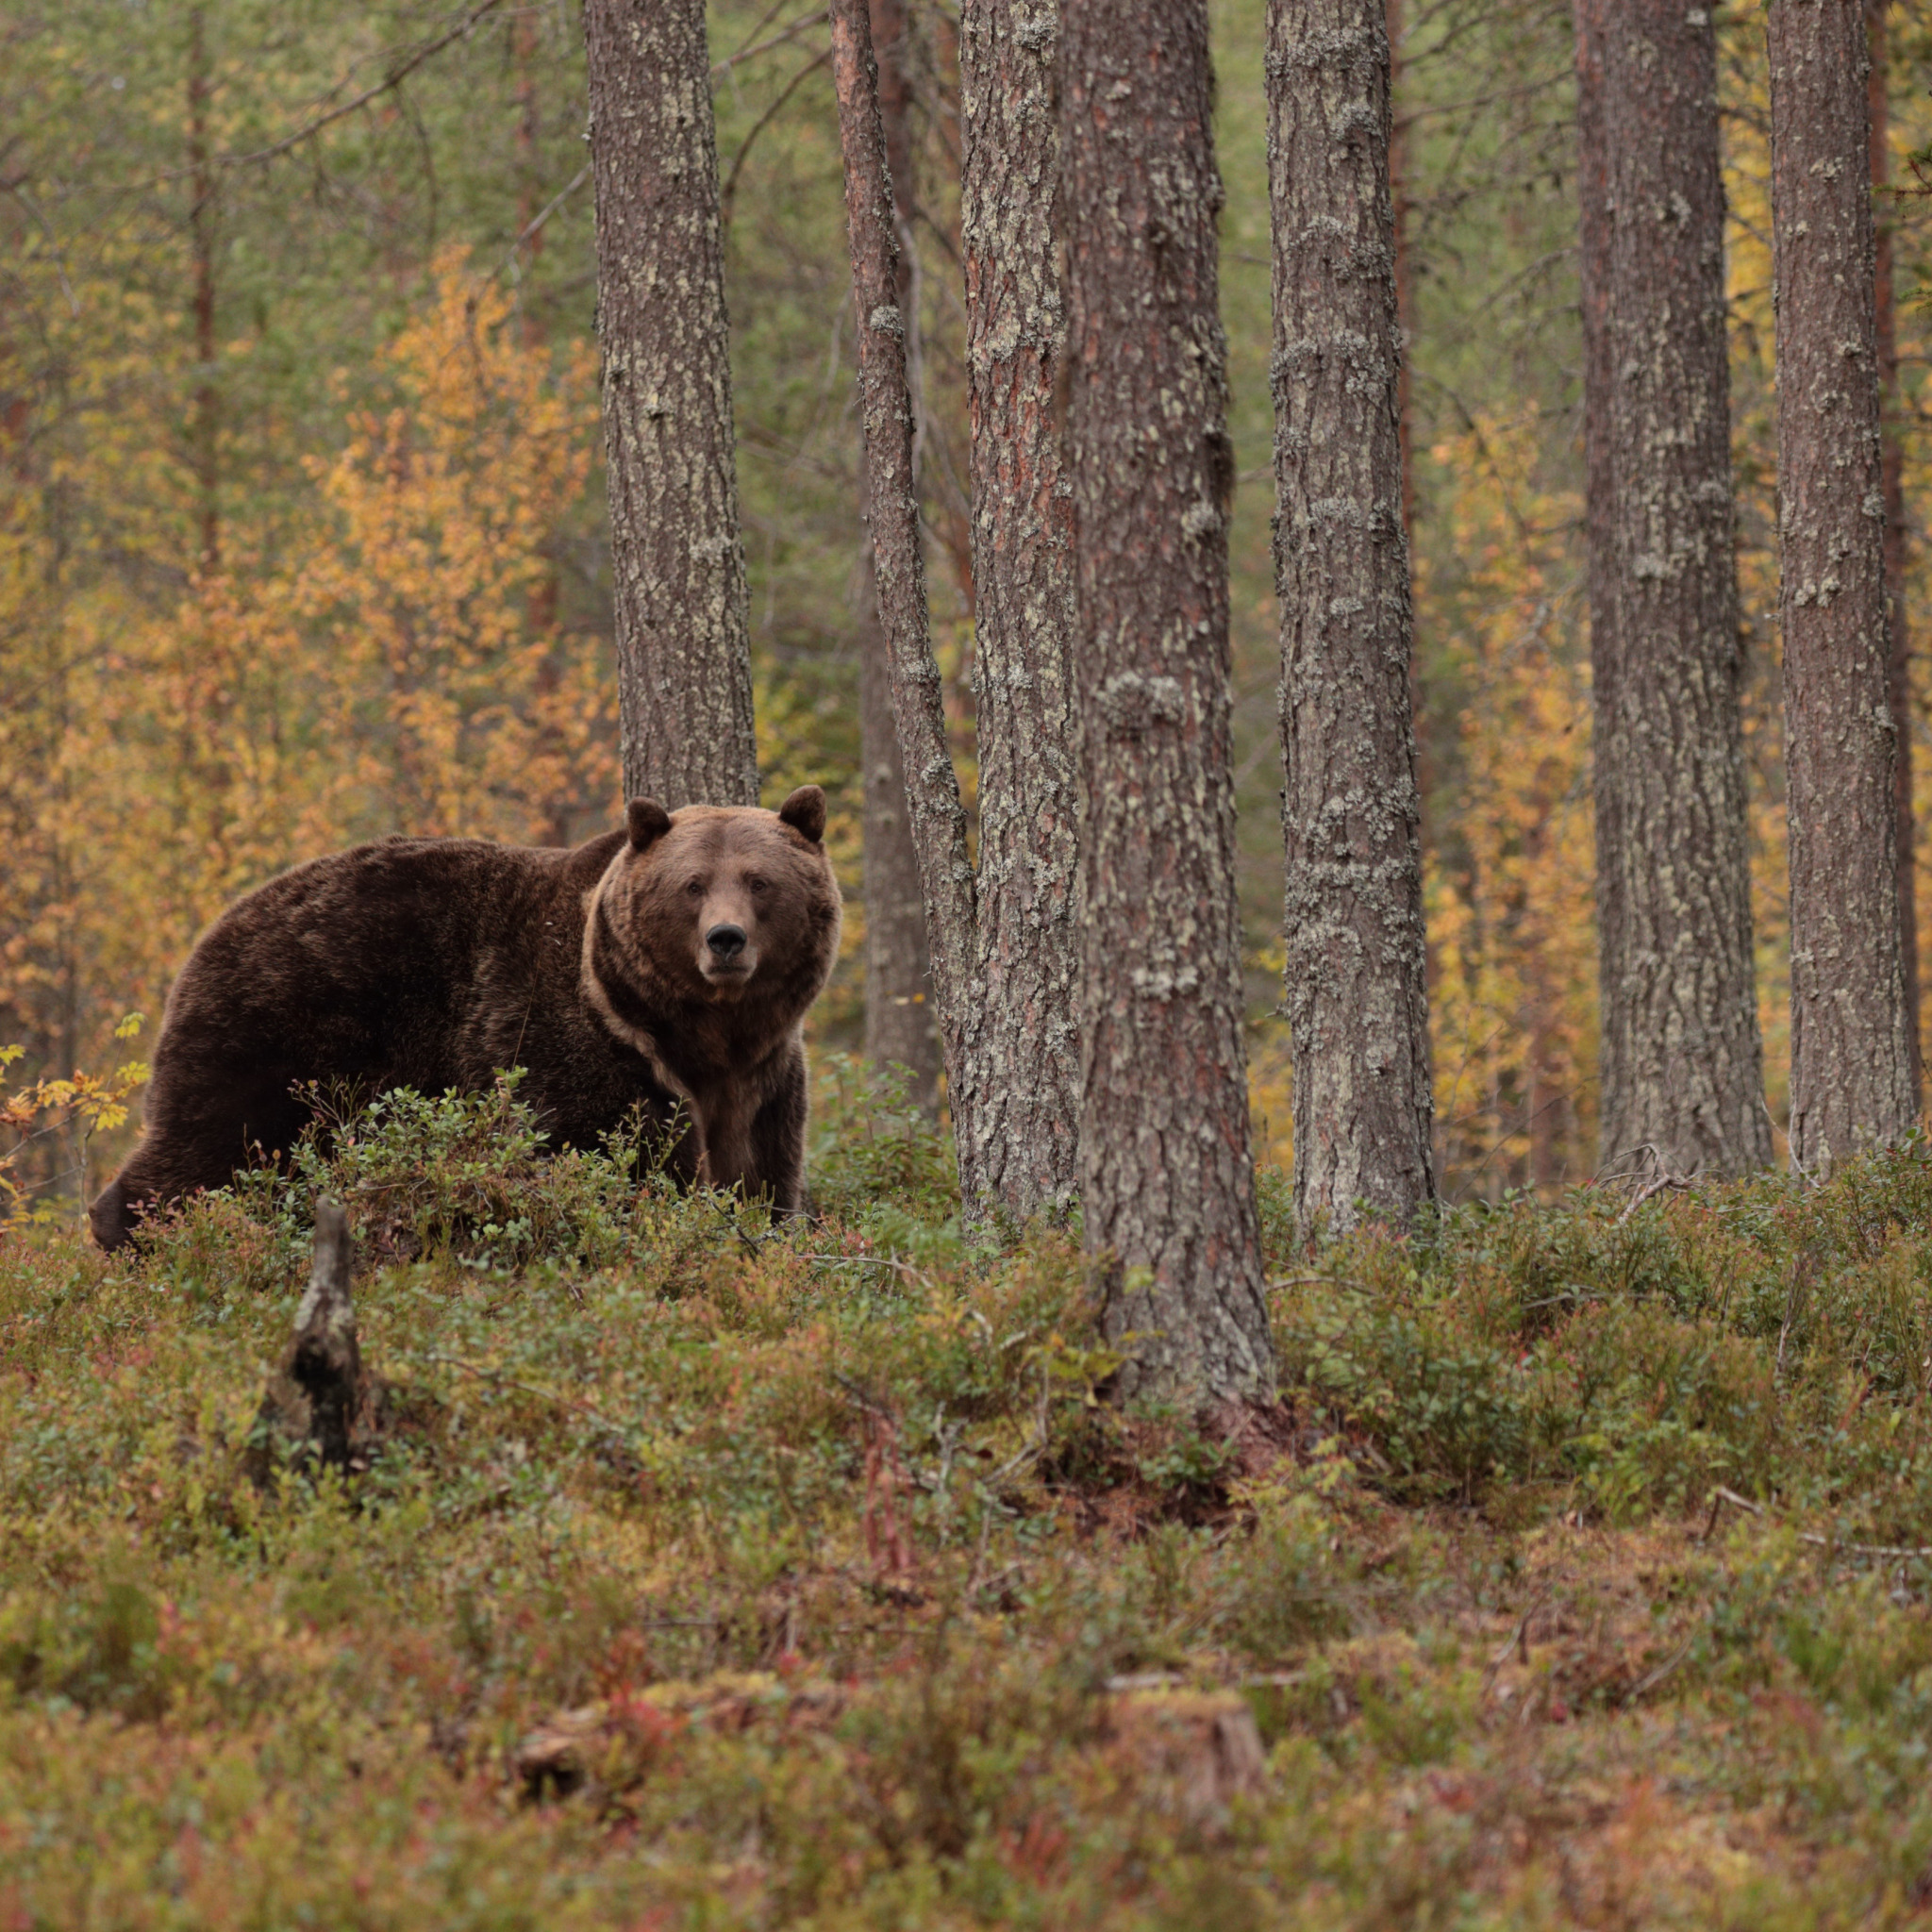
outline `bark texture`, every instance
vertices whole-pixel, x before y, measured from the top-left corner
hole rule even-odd
[[[865,912],[865,1054],[876,1068],[899,1067],[907,1077],[907,1098],[929,1117],[938,1115],[941,1052],[918,860],[908,803],[904,765],[893,714],[887,637],[879,618],[877,579],[869,538],[862,565],[858,632],[861,754],[863,773],[862,884]]]
[[[1601,751],[1608,721],[1615,713],[1619,685],[1615,552],[1616,499],[1609,415],[1614,380],[1609,319],[1612,190],[1604,126],[1604,7],[1590,0],[1578,0],[1574,12],[1577,77],[1580,314],[1584,357],[1585,514],[1594,737],[1593,808],[1596,853],[1595,902],[1598,929],[1600,1007],[1607,1007],[1607,989],[1624,984],[1623,948],[1625,927],[1620,872],[1603,859],[1623,850],[1618,795]],[[1624,1089],[1622,1032],[1606,1022],[1599,1030],[1599,1097]],[[1607,1112],[1600,1112],[1600,1148],[1605,1164],[1613,1158]]]
[[[1889,702],[1889,636],[1866,85],[1868,59],[1861,0],[1773,0],[1767,19],[1773,162],[1781,584],[1791,922],[1791,1160],[1803,1173],[1820,1173],[1863,1146],[1896,1142],[1914,1117],[1898,917],[1893,722]]]
[[[1607,1166],[1642,1149],[1672,1171],[1731,1174],[1765,1164],[1771,1154],[1753,976],[1740,688],[1741,662],[1735,569],[1714,32],[1710,10],[1674,0],[1577,0],[1582,82],[1597,90],[1580,117],[1585,187],[1603,181],[1601,293],[1608,343],[1586,358],[1586,379],[1610,387],[1586,425],[1607,439],[1607,560],[1604,588],[1614,605],[1607,636],[1612,675],[1593,691],[1602,978],[1602,1146]]]
[[[360,1354],[351,1293],[353,1241],[346,1216],[338,1202],[317,1199],[311,1275],[297,1311],[293,1334],[267,1385],[243,1463],[254,1483],[266,1489],[283,1465],[312,1470],[319,1464],[355,1474],[367,1471],[379,1447],[379,1439],[391,1417],[390,1387],[366,1368]]]
[[[938,668],[932,652],[913,464],[912,413],[906,358],[907,317],[900,305],[897,222],[886,158],[866,0],[834,0],[829,10],[858,328],[859,376],[873,558],[897,739],[906,763],[908,818],[919,864],[934,997],[949,1076],[958,1085],[962,1013],[971,981],[974,904],[964,814],[949,750]]]
[[[1232,482],[1214,222],[1223,198],[1211,143],[1212,90],[1206,0],[1126,8],[1112,0],[1062,0],[1061,124],[1070,308],[1067,462],[1075,513],[1078,615],[1074,669],[1082,710],[1082,1160],[1085,1241],[1101,1261],[1105,1332],[1129,1347],[1124,1387],[1188,1400],[1271,1392],[1274,1367],[1261,1290],[1241,1036],[1231,774],[1226,509]]]
[[[1894,777],[1897,890],[1912,1103],[1915,1116],[1922,1105],[1924,1083],[1915,857],[1917,841],[1913,788],[1913,723],[1910,675],[1910,629],[1905,598],[1908,530],[1904,495],[1893,263],[1894,208],[1890,195],[1888,0],[1865,0],[1870,62],[1867,90],[1872,182],[1874,190],[1874,293],[1877,363],[1880,396],[1889,660],[1888,697],[1894,728]]]
[[[1269,152],[1274,246],[1276,576],[1282,621],[1280,718],[1285,764],[1286,1002],[1293,1052],[1295,1202],[1303,1226],[1351,1227],[1360,1208],[1402,1223],[1435,1196],[1425,955],[1411,691],[1412,607],[1403,497],[1399,331],[1390,179],[1391,58],[1382,0],[1272,0],[1268,17]]]
[[[1068,1204],[1078,1187],[1079,1056],[1076,1020],[1078,789],[1070,655],[1074,627],[1073,513],[1054,399],[1065,360],[1066,321],[1058,206],[1057,20],[1052,8],[1017,0],[966,0],[961,11],[962,209],[971,406],[971,488],[980,825],[976,995],[966,1020],[970,1107],[954,1108],[962,1167],[987,1197],[1018,1220]]]
[[[858,626],[860,752],[864,776],[862,838],[865,924],[866,1057],[874,1066],[905,1069],[909,1099],[930,1116],[938,1114],[941,1057],[918,862],[907,797],[904,763],[893,712],[886,635],[879,617],[877,581],[869,537],[862,563]],[[909,87],[905,68],[908,22],[902,0],[871,0],[868,10],[878,75],[878,108],[899,245],[894,275],[895,305],[909,330],[918,327],[909,270],[912,150]],[[860,456],[860,498],[870,525],[868,471]]]
[[[595,206],[597,297],[625,793],[653,796],[672,809],[688,803],[756,805],[758,790],[745,578],[739,523],[722,231],[704,0],[588,0],[584,10]]]

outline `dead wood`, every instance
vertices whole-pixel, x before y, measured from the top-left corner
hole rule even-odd
[[[248,1473],[258,1485],[267,1485],[277,1466],[332,1467],[353,1475],[368,1469],[388,1419],[388,1387],[362,1363],[350,1291],[353,1245],[347,1216],[339,1203],[317,1201],[311,1277],[298,1309],[292,1338],[264,1393],[248,1452]]]

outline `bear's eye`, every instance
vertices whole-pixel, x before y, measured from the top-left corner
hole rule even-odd
[[[760,894],[768,891],[768,881],[761,876],[756,875],[749,875],[744,882],[748,890],[755,894]]]
[[[703,882],[697,879],[692,879],[688,882],[686,889],[687,895],[694,900],[700,898],[704,895],[705,888]]]

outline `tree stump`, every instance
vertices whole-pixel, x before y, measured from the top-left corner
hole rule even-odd
[[[1224,1833],[1235,1800],[1260,1796],[1266,1790],[1266,1756],[1251,1708],[1237,1692],[1164,1688],[1129,1690],[1112,1700],[1108,1723],[1118,1748],[1141,1775],[1142,1788],[1156,1807],[1210,1839]]]
[[[369,1468],[387,1416],[387,1390],[381,1379],[367,1372],[361,1359],[350,1291],[352,1241],[346,1215],[340,1204],[324,1199],[317,1203],[312,1269],[308,1285],[298,1309],[293,1336],[279,1366],[270,1377],[248,1449],[248,1473],[259,1487],[267,1485],[278,1464],[309,1470],[330,1466],[353,1475]]]

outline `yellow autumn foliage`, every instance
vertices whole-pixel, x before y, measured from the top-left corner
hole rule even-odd
[[[1510,1186],[1552,1187],[1575,1171],[1594,1141],[1596,1011],[1592,824],[1588,782],[1590,726],[1587,666],[1570,633],[1579,626],[1563,542],[1579,505],[1540,488],[1534,477],[1543,427],[1532,409],[1513,421],[1483,420],[1431,453],[1455,480],[1450,510],[1461,577],[1441,589],[1420,568],[1417,597],[1471,698],[1460,717],[1460,782],[1453,819],[1431,840],[1425,871],[1439,1159],[1464,1191],[1491,1194]]]
[[[109,416],[78,440],[80,473],[60,466],[0,496],[0,672],[20,698],[0,718],[11,857],[0,879],[0,1040],[30,1040],[38,1061],[64,1072],[98,1054],[110,1017],[133,1002],[156,1010],[195,934],[230,897],[301,858],[390,831],[556,841],[606,820],[618,791],[614,692],[596,636],[564,622],[548,541],[588,489],[597,423],[592,350],[578,342],[557,354],[523,339],[502,288],[452,249],[440,258],[426,301],[395,335],[374,372],[379,401],[346,406],[346,441],[311,465],[315,492],[298,524],[226,520],[221,574],[206,578],[178,563],[192,549],[192,490],[159,420]],[[183,588],[158,600],[138,595],[139,574],[69,557],[48,498],[63,491],[84,506],[113,505],[124,451],[158,474],[127,479],[129,499],[175,510],[119,538]]]

